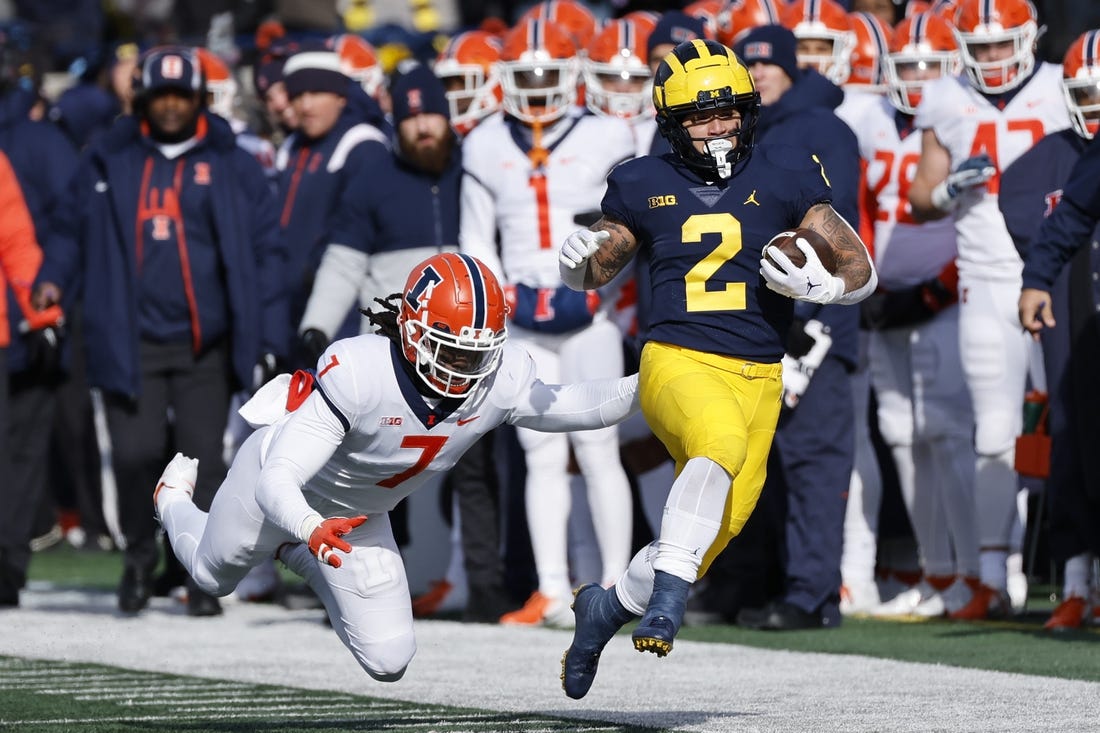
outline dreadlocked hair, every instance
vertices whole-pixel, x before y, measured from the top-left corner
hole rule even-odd
[[[376,328],[377,333],[381,334],[399,346],[403,346],[403,342],[397,321],[402,293],[394,293],[384,298],[373,298],[374,302],[380,305],[382,309],[378,311],[360,308],[360,313],[368,318],[371,325]]]

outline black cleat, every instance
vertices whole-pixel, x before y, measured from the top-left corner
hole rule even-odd
[[[576,700],[585,696],[593,684],[602,650],[623,625],[633,618],[633,614],[622,607],[617,598],[613,587],[606,590],[596,583],[584,585],[575,590],[572,607],[575,617],[575,626],[573,642],[562,658],[562,686],[568,697]]]
[[[654,579],[654,588],[645,614],[632,636],[635,648],[641,652],[650,651],[662,658],[671,652],[674,639],[683,621],[689,591],[692,583],[662,571],[656,571]]]

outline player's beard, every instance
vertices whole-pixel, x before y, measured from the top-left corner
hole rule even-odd
[[[428,136],[412,141],[401,139],[399,144],[402,157],[417,168],[433,174],[438,174],[445,170],[455,144],[455,137],[449,130],[440,138],[436,139]],[[434,140],[434,144],[426,144],[430,140]]]

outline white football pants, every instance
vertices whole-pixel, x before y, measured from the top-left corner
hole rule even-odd
[[[334,631],[368,674],[379,681],[398,681],[416,652],[410,596],[404,567],[385,513],[370,516],[366,522],[343,537],[353,547],[350,554],[339,553],[343,563],[339,569],[320,562],[297,539],[266,520],[254,496],[261,468],[260,453],[262,439],[269,428],[260,428],[243,443],[226,478],[216,494],[209,513],[201,511],[190,501],[176,501],[165,504],[161,519],[176,556],[201,589],[216,596],[229,595],[252,567],[268,560],[283,543],[294,543],[281,551],[281,560],[306,580],[324,604]],[[346,514],[346,507],[314,505],[326,517]]]

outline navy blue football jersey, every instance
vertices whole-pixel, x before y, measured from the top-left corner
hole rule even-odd
[[[811,206],[831,200],[831,191],[822,168],[809,151],[795,147],[759,145],[742,171],[732,179],[709,184],[681,163],[674,154],[640,157],[621,164],[611,172],[601,209],[606,216],[624,223],[634,234],[647,257],[652,293],[647,329],[642,338],[765,363],[781,360],[792,315],[793,301],[768,289],[758,270],[763,248],[775,234],[798,226]]]

